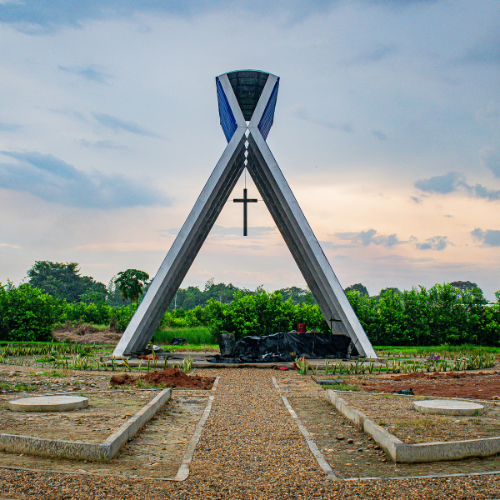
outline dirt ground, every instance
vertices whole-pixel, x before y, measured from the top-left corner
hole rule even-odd
[[[301,376],[294,372],[281,372],[276,377],[283,394],[285,395],[335,473],[340,478],[350,478],[420,476],[440,474],[485,472],[500,470],[500,457],[476,458],[458,461],[448,461],[419,464],[394,464],[368,435],[358,429],[348,420],[341,416],[325,398],[323,389],[308,377]],[[352,392],[362,398],[369,395]],[[428,416],[420,414],[424,419]]]
[[[403,389],[412,389],[415,395],[446,397],[455,397],[471,399],[500,399],[500,372],[496,370],[488,371],[484,370],[477,372],[422,373],[395,375],[384,377],[374,375],[370,376],[354,377],[355,383],[359,385],[361,390],[366,391],[392,392]]]
[[[121,338],[122,332],[118,330],[110,328],[109,327],[103,330],[99,330],[87,324],[76,324],[74,326],[69,322],[53,330],[53,335],[56,340],[60,342],[68,342],[78,344],[91,344],[116,345]]]
[[[176,368],[168,368],[164,370],[149,372],[138,377],[129,374],[125,374],[120,376],[112,376],[110,380],[112,386],[128,385],[133,386],[137,385],[139,380],[151,385],[158,386],[171,387],[189,389],[194,389],[211,390],[216,377],[206,377],[198,375],[188,375]]]

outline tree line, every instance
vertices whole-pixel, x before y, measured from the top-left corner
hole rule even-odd
[[[111,278],[107,286],[87,276],[81,276],[78,263],[55,263],[48,261],[36,261],[27,273],[29,286],[37,288],[57,299],[64,300],[69,303],[79,302],[90,303],[98,303],[103,302],[114,307],[131,304],[141,298],[149,286],[149,275],[142,271],[131,269],[121,272]],[[258,287],[256,291],[240,288],[232,284],[219,283],[215,284],[213,278],[206,282],[203,290],[195,286],[190,286],[186,288],[179,288],[168,310],[182,309],[189,310],[199,306],[205,306],[211,298],[225,304],[233,301],[235,293],[239,293],[244,296],[258,293],[263,287]],[[286,301],[291,298],[293,304],[300,304],[309,301],[315,302],[308,290],[293,286],[278,290]]]
[[[437,284],[429,288],[419,287],[403,291],[393,288],[382,290],[378,296],[370,297],[365,287],[359,283],[346,289],[346,295],[373,345],[426,345],[471,343],[479,345],[500,346],[500,291],[496,293],[496,302],[489,305],[480,288],[469,282],[454,282],[447,284]],[[70,321],[109,325],[119,331],[124,331],[149,283],[147,274],[136,270],[128,270],[118,274],[107,287],[89,277],[80,276],[77,263],[65,264],[37,261],[28,273],[29,282],[16,287],[11,283],[0,287],[0,340],[50,340],[53,325]],[[239,337],[247,335],[262,335],[294,329],[298,323],[305,323],[307,328],[319,331],[330,330],[309,290],[295,287],[269,292],[259,288],[255,291],[240,289],[231,284],[216,284],[209,279],[203,291],[194,286],[179,290],[178,296],[163,317],[160,328],[173,327],[209,326],[215,339],[218,332],[235,331]]]

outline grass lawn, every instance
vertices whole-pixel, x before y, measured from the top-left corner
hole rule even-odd
[[[216,344],[216,340],[211,333],[210,328],[201,326],[199,327],[187,327],[175,328],[167,327],[158,329],[153,336],[153,343],[160,345],[166,345],[170,343],[174,337],[186,339],[186,344],[199,346]]]

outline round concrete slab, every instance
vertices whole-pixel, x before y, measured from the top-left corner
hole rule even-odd
[[[73,396],[45,396],[41,397],[35,397],[25,398],[9,401],[9,408],[14,411],[27,412],[59,412],[86,408],[88,405],[88,398]]]
[[[482,414],[484,411],[484,406],[479,404],[462,401],[448,400],[425,400],[421,401],[414,401],[413,405],[416,410],[425,413],[452,415],[460,415],[469,416]]]

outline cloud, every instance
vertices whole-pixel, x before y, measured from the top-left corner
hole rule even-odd
[[[496,177],[500,177],[500,154],[492,148],[488,148],[482,151],[481,156],[483,162],[486,167],[491,170]]]
[[[296,110],[295,115],[298,118],[310,122],[328,129],[342,131],[348,133],[353,133],[354,131],[351,122],[345,122],[341,124],[335,123],[331,121],[325,120],[320,118],[312,117],[307,109],[303,107]]]
[[[464,176],[456,172],[448,172],[447,174],[440,176],[436,176],[429,179],[419,180],[415,182],[414,186],[422,191],[427,192],[431,192],[446,194],[456,191],[458,184],[464,180]]]
[[[54,33],[64,26],[79,28],[87,21],[106,19],[129,18],[139,13],[167,14],[188,17],[214,12],[241,10],[246,10],[261,16],[284,15],[291,22],[299,22],[313,15],[328,13],[335,5],[343,3],[338,0],[276,0],[272,2],[265,0],[254,0],[250,2],[242,0],[214,0],[210,1],[190,0],[109,0],[72,2],[65,0],[0,0],[0,22],[13,25],[20,31],[33,35]],[[439,0],[358,0],[362,3],[379,5],[385,8],[391,8],[397,12],[406,7],[411,7],[417,4],[432,4]],[[384,47],[383,45],[364,56],[375,58],[384,56]]]
[[[0,122],[0,131],[4,131],[7,132],[11,131],[15,131],[23,127],[15,124],[3,123]]]
[[[377,62],[397,52],[395,46],[382,44],[379,43],[365,52],[361,53],[350,59],[343,64],[345,66],[359,65],[372,63]]]
[[[155,231],[157,232],[161,235],[160,236],[166,237],[175,236],[178,234],[181,228],[177,227],[174,228],[162,229]]]
[[[500,200],[500,190],[491,190],[485,187],[480,184],[476,184],[475,186],[470,186],[466,185],[466,187],[469,191],[471,195],[476,198],[481,198],[486,199],[490,201],[496,201]]]
[[[122,131],[126,131],[135,134],[143,136],[152,137],[159,137],[158,135],[151,131],[139,125],[134,122],[126,122],[107,114],[103,114],[93,113],[92,116],[103,126],[109,128],[115,132]]]
[[[81,28],[84,23],[92,20],[126,18],[131,17],[138,13],[146,13],[171,14],[189,17],[210,12],[215,12],[237,8],[242,8],[265,15],[270,15],[277,12],[284,13],[292,20],[299,21],[317,12],[328,12],[339,0],[278,0],[274,2],[259,0],[251,2],[224,0],[214,0],[210,2],[201,2],[197,0],[101,0],[97,2],[86,1],[70,2],[66,0],[25,0],[7,3],[0,1],[0,22],[13,25],[20,31],[33,35],[54,33],[63,26]]]
[[[475,241],[476,240],[484,244],[482,245],[493,247],[500,247],[500,230],[488,230],[484,231],[480,228],[475,228],[471,233]]]
[[[243,236],[243,231],[242,227],[226,227],[215,224],[212,228],[209,234],[209,238],[212,240],[219,240],[238,239]],[[277,227],[259,226],[250,226],[248,229],[248,236],[251,238],[262,238],[277,231]],[[161,236],[168,237],[173,236],[177,236],[181,228],[176,227],[166,229],[158,230]]]
[[[16,159],[16,164],[0,163],[0,187],[17,191],[27,192],[44,200],[68,206],[87,208],[107,209],[140,206],[163,206],[171,204],[168,198],[158,189],[122,175],[115,174],[109,175],[96,171],[91,174],[78,170],[55,156],[36,152],[14,152],[0,151],[2,155]]]
[[[387,140],[387,136],[382,131],[373,129],[371,132],[375,137],[381,141],[385,141]]]
[[[83,66],[67,67],[59,65],[58,64],[58,68],[63,71],[80,76],[87,80],[96,82],[101,83],[105,83],[105,80],[111,76],[102,71],[100,66],[95,65]]]
[[[446,236],[433,236],[435,237],[428,238],[422,243],[416,243],[416,248],[420,250],[434,250],[441,251],[445,249],[450,243]]]
[[[357,232],[340,232],[334,234],[340,239],[349,241],[354,244],[360,244],[363,246],[367,246],[371,244],[385,246],[383,247],[389,248],[404,243],[404,242],[399,240],[396,234],[388,235],[377,235],[377,231],[374,229],[369,229],[369,230],[356,233]]]
[[[490,121],[495,122],[500,119],[500,107],[494,100],[490,100],[485,107],[478,110],[476,116],[479,121],[483,121],[487,122]]]
[[[500,37],[497,32],[493,37],[478,44],[473,47],[463,56],[457,62],[477,64],[500,64]]]
[[[225,227],[215,224],[210,232],[210,236],[214,236],[218,238],[223,238],[229,236],[242,236],[243,227]],[[275,232],[278,228],[271,226],[272,227],[264,226],[257,226],[248,228],[249,236],[256,238],[263,237]]]
[[[3,247],[17,249],[22,249],[23,247],[19,245],[7,243],[0,243],[0,247]]]
[[[423,203],[421,202],[423,201],[419,198],[415,196],[410,196],[410,199],[417,204]]]
[[[50,109],[49,112],[69,117],[85,123],[89,122],[88,121],[86,117],[85,117],[83,113],[74,110],[66,109]]]
[[[413,184],[419,189],[425,192],[434,193],[447,194],[462,190],[466,191],[472,197],[480,199],[486,199],[489,201],[496,201],[500,200],[500,190],[492,190],[485,187],[480,184],[472,185],[467,184],[463,175],[456,172],[448,172],[447,174],[417,181]]]
[[[82,139],[78,142],[83,146],[89,148],[109,149],[118,150],[125,150],[129,149],[127,146],[120,144],[113,142],[115,141],[108,140],[90,141]]]

